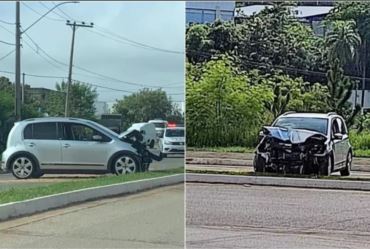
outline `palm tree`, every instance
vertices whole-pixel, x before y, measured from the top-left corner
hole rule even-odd
[[[355,21],[334,21],[332,24],[332,30],[327,35],[326,40],[326,44],[328,48],[329,56],[330,60],[333,61],[336,59],[339,59],[342,65],[346,64],[354,60],[358,54],[358,50],[361,43],[361,39],[359,34],[357,30]]]

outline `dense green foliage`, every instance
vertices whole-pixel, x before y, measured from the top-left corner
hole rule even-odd
[[[361,74],[362,66],[368,55],[364,51],[365,41],[369,38],[367,29],[363,27],[364,20],[370,20],[370,4],[361,4],[362,11],[354,4],[341,3],[336,5],[324,22],[328,31],[324,37],[316,36],[311,28],[292,16],[286,3],[279,3],[256,14],[231,22],[217,21],[211,24],[198,24],[188,27],[186,36],[187,52],[187,141],[189,146],[201,147],[208,146],[241,146],[252,147],[256,145],[256,137],[261,126],[270,124],[274,118],[287,111],[310,112],[336,112],[345,118],[349,126],[359,131],[368,129],[370,122],[360,115],[361,107],[350,103],[351,92],[355,89],[356,81]],[[230,96],[237,101],[232,103]]]
[[[178,122],[182,122],[182,115],[180,110],[178,106],[167,96],[166,92],[160,89],[156,90],[147,89],[143,89],[135,93],[123,97],[123,99],[119,100],[114,104],[113,109],[114,112],[120,114],[124,117],[124,126],[125,128],[129,127],[132,123],[146,122],[152,119],[161,119]]]

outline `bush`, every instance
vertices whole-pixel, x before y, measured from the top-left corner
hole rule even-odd
[[[370,150],[370,131],[363,132],[359,133],[357,133],[354,131],[350,131],[350,140],[352,147],[353,145],[354,150]]]

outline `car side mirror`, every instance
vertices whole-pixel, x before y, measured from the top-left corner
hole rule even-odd
[[[103,141],[103,140],[102,136],[98,135],[93,135],[92,140],[93,138],[93,142],[94,141],[100,142]]]
[[[343,138],[343,134],[339,133],[335,133],[334,135],[334,139],[337,140],[342,140]]]

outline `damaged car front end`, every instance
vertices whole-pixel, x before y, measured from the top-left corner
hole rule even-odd
[[[320,132],[303,129],[293,129],[291,128],[264,126],[260,135],[263,137],[257,147],[254,163],[255,172],[270,172],[298,174],[305,174],[318,173],[322,164],[328,165],[330,146],[326,135]]]

